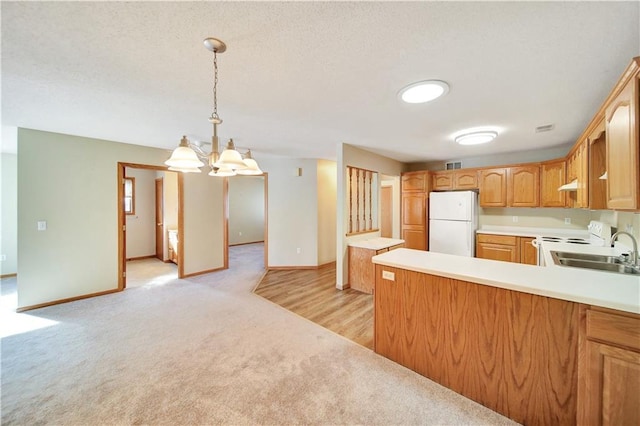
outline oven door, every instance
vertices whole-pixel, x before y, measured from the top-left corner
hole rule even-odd
[[[531,241],[531,243],[536,249],[537,253],[537,265],[540,266],[546,266],[545,264],[544,255],[542,247],[542,241],[539,237]]]

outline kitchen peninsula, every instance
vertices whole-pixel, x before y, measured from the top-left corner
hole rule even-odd
[[[610,419],[625,420],[620,423],[635,423],[640,396],[636,390],[640,377],[640,277],[554,266],[544,267],[405,249],[399,249],[373,257],[376,265],[374,347],[376,352],[521,423],[530,424],[598,424],[605,414]],[[617,362],[606,372],[600,367],[612,359]],[[609,343],[607,336],[622,336]],[[583,250],[614,250],[590,247]]]

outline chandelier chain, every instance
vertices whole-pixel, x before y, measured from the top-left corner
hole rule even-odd
[[[215,48],[213,52],[214,53],[213,57],[214,57],[213,61],[214,73],[213,97],[213,111],[212,118],[219,119],[218,113],[217,110],[217,91],[218,77],[218,73],[217,54]]]

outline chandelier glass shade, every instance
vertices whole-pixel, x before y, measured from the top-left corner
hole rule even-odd
[[[219,155],[217,126],[223,122],[217,111],[217,89],[218,75],[217,54],[226,52],[226,44],[217,38],[206,38],[203,45],[213,53],[214,82],[213,87],[213,111],[208,119],[213,127],[212,148],[210,153],[206,153],[199,144],[191,144],[184,135],[179,145],[165,163],[169,166],[169,170],[187,173],[201,173],[200,167],[204,166],[206,162],[212,170],[207,174],[211,176],[224,177],[236,175],[236,170],[238,174],[253,175],[263,174],[248,150],[245,158],[235,147],[233,139],[230,139],[224,151]]]

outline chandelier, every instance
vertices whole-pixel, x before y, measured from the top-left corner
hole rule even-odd
[[[218,73],[217,54],[226,52],[226,44],[217,38],[206,38],[203,45],[213,53],[213,111],[208,119],[213,127],[213,135],[211,141],[211,153],[206,152],[199,143],[191,143],[186,136],[183,136],[178,147],[173,151],[171,157],[164,163],[169,166],[169,170],[187,173],[199,173],[206,162],[211,169],[209,176],[227,177],[238,174],[245,175],[259,175],[263,174],[256,161],[252,158],[250,149],[243,155],[236,149],[233,139],[229,139],[226,147],[223,152],[219,154],[219,142],[217,126],[223,122],[217,111],[217,93]]]

